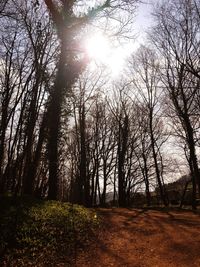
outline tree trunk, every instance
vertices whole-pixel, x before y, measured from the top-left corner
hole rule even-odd
[[[162,201],[165,206],[169,206],[167,205],[169,204],[166,198],[166,193],[162,184],[160,173],[159,167],[158,165],[157,156],[155,148],[155,142],[153,130],[152,118],[152,114],[150,114],[150,130],[151,144],[153,157],[154,161],[156,176],[159,189],[160,193],[160,196]]]
[[[150,206],[151,204],[151,196],[149,188],[149,182],[148,175],[147,160],[143,152],[142,155],[144,163],[144,168],[143,172],[145,183],[145,188],[146,186],[145,190],[146,196],[147,206]]]
[[[54,87],[51,93],[49,106],[48,113],[48,122],[49,132],[48,147],[49,169],[49,182],[48,199],[57,199],[58,195],[59,183],[59,156],[58,152],[59,148],[59,142],[60,124],[61,112],[64,95],[64,90],[66,86],[66,75],[67,75],[65,66],[66,62],[66,52],[65,54],[66,49],[65,42],[61,44],[61,50],[55,82]]]
[[[118,202],[119,206],[124,207],[126,206],[126,199],[125,180],[124,167],[126,150],[127,150],[128,131],[128,116],[125,116],[123,125],[122,126],[120,121],[119,124],[119,129],[118,148]]]
[[[183,204],[183,203],[185,196],[188,186],[191,181],[187,181],[184,187],[184,189],[181,197],[180,208],[182,208]]]

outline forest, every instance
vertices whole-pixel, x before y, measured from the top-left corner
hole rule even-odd
[[[151,13],[151,25],[146,31],[144,40],[139,43],[135,20],[142,2],[138,0],[28,0],[0,0],[0,6],[0,195],[8,205],[9,199],[34,198],[37,203],[43,200],[69,202],[65,205],[78,204],[87,207],[155,207],[184,206],[184,203],[196,210],[200,201],[200,33],[200,0],[172,0],[155,3]]]

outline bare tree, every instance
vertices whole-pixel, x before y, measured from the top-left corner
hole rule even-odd
[[[86,6],[86,11],[78,14],[74,13],[79,4],[79,1],[70,1],[60,0],[57,4],[51,0],[44,0],[52,18],[57,29],[58,38],[60,42],[60,50],[59,61],[57,67],[57,74],[55,80],[54,87],[51,93],[50,99],[49,110],[49,185],[49,198],[55,199],[57,195],[58,185],[58,164],[59,166],[58,157],[59,129],[60,129],[60,118],[63,95],[70,90],[87,63],[87,59],[83,56],[80,56],[79,51],[80,33],[89,22],[101,12],[118,8],[124,9],[128,6],[135,6],[136,1],[114,1],[106,0],[103,4],[95,6],[94,8],[89,8]]]
[[[160,148],[163,143],[162,135],[164,134],[163,129],[161,126],[162,122],[161,121],[160,105],[159,100],[161,96],[161,91],[159,87],[160,83],[159,65],[155,54],[152,50],[146,47],[141,47],[139,50],[137,55],[133,58],[133,62],[132,66],[133,70],[133,85],[137,90],[136,99],[142,104],[139,104],[143,107],[144,117],[147,117],[147,132],[149,136],[151,145],[151,152],[153,157],[156,177],[157,182],[159,189],[161,199],[164,205],[168,205],[168,200],[162,175],[162,164],[160,154]],[[148,181],[146,190],[148,191]],[[143,129],[143,130],[145,134],[145,129]]]
[[[157,23],[152,35],[152,39],[156,40],[155,44],[163,58],[162,78],[165,88],[168,93],[168,97],[171,101],[174,112],[176,115],[182,128],[183,135],[188,151],[188,161],[193,180],[193,208],[196,208],[196,182],[200,191],[200,176],[196,151],[196,145],[195,134],[197,130],[197,124],[199,116],[197,111],[198,107],[196,99],[198,99],[199,81],[197,66],[199,61],[198,45],[199,41],[199,23],[196,22],[199,18],[198,13],[198,4],[194,1],[178,1],[178,0],[162,6],[155,12]]]
[[[18,2],[8,1],[5,10],[5,16],[0,19],[5,30],[2,30],[1,35],[1,99],[2,103],[1,108],[1,147],[0,151],[1,181],[1,190],[10,190],[13,192],[20,192],[32,194],[36,188],[36,176],[40,174],[38,168],[40,160],[41,151],[43,147],[44,135],[43,133],[46,126],[46,119],[42,119],[46,108],[46,100],[48,96],[48,91],[51,84],[51,79],[55,62],[55,53],[56,47],[53,36],[53,32],[50,21],[38,22],[45,14],[45,10],[34,10],[32,5],[19,4]],[[12,16],[10,16],[10,8],[12,12]],[[51,65],[52,69],[48,67]]]

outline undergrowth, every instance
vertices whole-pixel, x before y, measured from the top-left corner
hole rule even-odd
[[[0,202],[0,266],[56,266],[60,263],[64,264],[64,266],[70,265],[71,261],[75,259],[77,255],[77,251],[87,245],[98,230],[99,220],[94,212],[81,206],[55,201],[45,201],[37,200],[26,197],[21,198],[1,197]]]

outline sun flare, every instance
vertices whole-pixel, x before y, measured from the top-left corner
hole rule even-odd
[[[96,34],[86,40],[86,49],[89,56],[90,57],[96,60],[104,62],[106,58],[110,53],[111,50],[108,39],[101,34],[99,33]]]
[[[94,61],[98,64],[103,64],[111,72],[112,76],[116,76],[119,73],[123,66],[124,60],[124,52],[122,48],[120,47],[114,47],[111,43],[109,39],[107,37],[100,33],[96,33],[91,36],[87,38],[86,37],[85,44],[86,51],[90,59]]]

